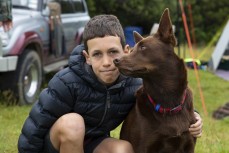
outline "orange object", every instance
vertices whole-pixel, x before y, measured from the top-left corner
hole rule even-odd
[[[192,49],[192,45],[190,37],[190,35],[187,23],[186,16],[185,14],[182,0],[179,0],[180,7],[181,9],[183,22],[185,30],[186,36],[188,43],[188,48],[189,46],[190,55],[193,57],[191,58],[195,59],[194,57],[194,53]],[[209,114],[208,113],[206,107],[204,98],[200,82],[200,80],[198,72],[196,62],[195,64],[194,59],[193,62],[195,74],[197,81],[199,91],[202,104],[202,106],[204,110],[205,115]]]

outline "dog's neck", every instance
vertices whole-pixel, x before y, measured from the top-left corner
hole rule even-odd
[[[181,99],[182,101],[183,94],[185,90],[187,87],[187,74],[185,66],[182,61],[180,64],[176,65],[169,65],[172,66],[165,69],[162,68],[160,72],[160,70],[151,74],[151,76],[143,78],[143,83],[144,91],[148,94],[153,98],[155,102],[160,104],[164,107],[173,107],[180,104]]]

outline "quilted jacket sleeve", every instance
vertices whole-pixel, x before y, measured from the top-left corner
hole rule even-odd
[[[71,93],[67,85],[61,79],[57,74],[49,83],[49,84],[48,88],[44,89],[41,93],[38,100],[34,105],[31,110],[27,119],[26,119],[22,129],[21,134],[18,141],[18,151],[21,153],[38,153],[42,152],[43,148],[43,144],[44,138],[47,133],[51,127],[59,117],[65,114],[70,112],[72,109],[73,101]]]

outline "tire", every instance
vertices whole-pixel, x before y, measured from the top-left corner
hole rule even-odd
[[[18,67],[16,72],[16,76],[18,76],[17,82],[16,93],[18,99],[19,105],[23,105],[32,104],[36,101],[37,95],[40,90],[42,82],[42,66],[40,58],[36,51],[29,49],[23,53],[19,60]]]

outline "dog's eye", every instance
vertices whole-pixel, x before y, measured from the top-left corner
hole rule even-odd
[[[141,45],[140,48],[141,50],[145,50],[147,48],[145,46]]]

